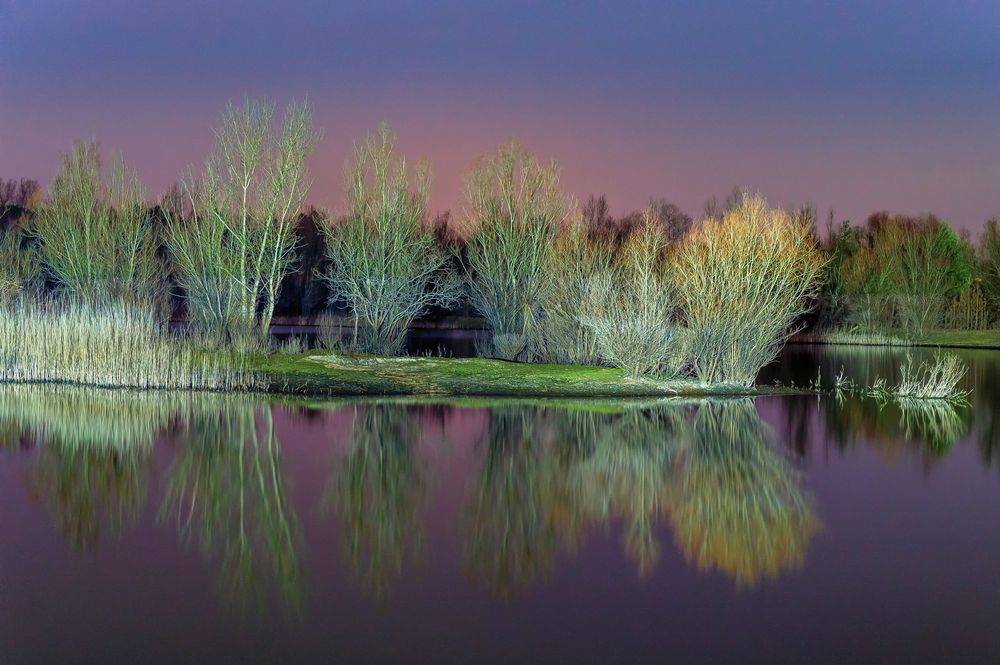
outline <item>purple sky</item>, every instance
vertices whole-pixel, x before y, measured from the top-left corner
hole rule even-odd
[[[249,94],[283,101],[308,94],[326,138],[310,163],[316,182],[309,201],[321,207],[340,208],[343,163],[352,142],[385,119],[395,127],[406,156],[430,158],[435,176],[431,207],[462,209],[461,177],[473,159],[514,135],[543,157],[560,161],[565,187],[579,198],[604,191],[616,213],[643,206],[650,196],[666,197],[695,214],[712,192],[724,195],[735,184],[750,185],[784,206],[812,202],[823,211],[833,205],[839,218],[862,219],[875,209],[936,213],[977,234],[986,218],[1000,214],[1000,3],[849,0],[838,2],[549,2],[415,2],[370,0],[364,3],[239,1],[146,3],[117,0],[72,3],[47,0],[0,0],[0,177],[33,177],[47,183],[74,139],[97,137],[109,153],[121,150],[141,171],[153,197],[163,192],[185,166],[201,164],[211,145],[211,131],[226,101]]]

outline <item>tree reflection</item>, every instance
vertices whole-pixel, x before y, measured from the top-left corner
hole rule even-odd
[[[672,476],[675,462],[685,443],[685,407],[678,405],[664,405],[652,409],[627,411],[623,415],[607,420],[603,426],[599,444],[591,457],[583,463],[586,509],[602,522],[620,518],[626,526],[624,544],[627,554],[636,564],[641,577],[647,576],[653,569],[660,556],[660,545],[655,536],[655,525],[666,516],[676,494]]]
[[[545,411],[532,407],[503,407],[492,410],[485,438],[485,460],[464,521],[468,530],[466,550],[466,569],[472,577],[487,583],[501,598],[508,598],[516,591],[549,572],[561,544],[572,542],[572,533],[566,533],[566,521],[575,521],[575,506],[557,508],[564,483],[559,483],[560,465],[550,446],[545,443]]]
[[[410,411],[400,407],[372,405],[355,410],[352,429],[346,453],[337,465],[326,491],[324,505],[335,510],[343,522],[345,555],[361,583],[380,601],[386,597],[391,580],[400,575],[408,552],[415,560],[422,553],[422,526],[419,518],[426,501],[426,470],[415,453],[419,422]]]
[[[222,595],[239,607],[262,610],[265,604],[268,578],[273,580],[282,601],[293,610],[301,608],[302,577],[299,553],[300,537],[295,509],[288,500],[280,446],[276,435],[270,405],[257,406],[245,398],[215,396],[192,409],[185,439],[171,468],[160,517],[174,519],[183,541],[196,544],[207,559],[218,559]]]
[[[735,579],[738,586],[753,587],[763,578],[776,578],[782,570],[799,566],[803,563],[807,546],[819,526],[811,502],[800,486],[800,475],[771,447],[771,432],[760,418],[750,400],[703,403],[694,419],[690,431],[690,441],[683,469],[680,496],[673,513],[673,523],[678,546],[687,559],[703,570],[718,570]]]

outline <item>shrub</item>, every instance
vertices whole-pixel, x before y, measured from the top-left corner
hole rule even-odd
[[[167,220],[167,239],[176,278],[187,298],[188,314],[196,331],[218,343],[227,343],[237,336],[267,335],[282,279],[291,271],[294,259],[296,217],[310,184],[304,162],[320,136],[314,132],[308,104],[292,102],[287,108],[281,133],[277,137],[272,130],[273,105],[247,100],[243,107],[227,106],[216,134],[216,146],[198,182],[190,175],[181,182],[181,201],[162,207]]]
[[[457,299],[461,285],[449,270],[449,254],[438,243],[426,217],[428,171],[425,164],[418,164],[411,182],[404,159],[393,156],[394,139],[388,126],[384,125],[355,149],[355,157],[347,172],[347,197],[350,208],[348,216],[327,230],[327,250],[331,266],[326,278],[331,289],[331,303],[344,301],[356,320],[364,326],[359,348],[372,353],[393,354],[401,350],[409,324],[435,306],[447,306]]]
[[[497,334],[492,336],[492,355],[497,358],[510,361],[515,361],[523,358],[528,349],[529,339],[524,335],[509,333]]]
[[[663,229],[651,214],[647,214],[640,226],[629,235],[610,270],[592,279],[586,300],[588,313],[581,319],[594,335],[600,356],[607,362],[624,370],[627,375],[634,377],[657,373],[678,374],[682,361],[679,355],[681,334],[673,320],[676,307],[676,299],[666,271],[668,241]]]
[[[547,285],[543,292],[533,338],[533,354],[544,362],[564,364],[599,364],[601,359],[594,333],[580,318],[599,313],[588,311],[588,296],[595,278],[608,272],[611,267],[612,251],[609,244],[590,240],[588,230],[580,220],[574,220],[557,234],[546,257],[545,270]]]
[[[759,370],[774,358],[793,329],[796,320],[809,309],[810,299],[817,294],[823,261],[814,244],[810,228],[794,221],[783,210],[770,208],[763,196],[742,196],[736,207],[717,219],[708,219],[686,239],[678,254],[675,275],[678,297],[687,323],[690,361],[695,374],[705,383],[725,383],[750,386]]]
[[[11,302],[21,296],[32,291],[37,284],[40,271],[40,264],[34,247],[25,243],[23,237],[23,233],[18,230],[9,230],[5,232],[0,231],[0,305]]]
[[[572,205],[559,190],[559,172],[555,162],[545,167],[514,142],[501,147],[495,156],[479,161],[468,176],[466,186],[468,205],[464,228],[468,241],[465,259],[465,267],[471,304],[484,318],[494,336],[506,334],[529,336],[536,321],[544,290],[546,258],[560,223]]]
[[[61,169],[50,188],[48,198],[39,208],[32,224],[32,230],[38,241],[41,261],[47,274],[67,294],[83,303],[96,304],[112,301],[136,302],[147,305],[158,301],[162,293],[162,270],[156,255],[157,241],[151,223],[143,189],[137,175],[120,160],[114,165],[109,183],[103,180],[99,149],[96,143],[78,143],[64,159]]]

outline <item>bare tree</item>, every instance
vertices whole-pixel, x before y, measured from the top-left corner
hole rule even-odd
[[[84,303],[95,304],[111,300],[148,303],[157,303],[161,294],[161,266],[156,256],[156,242],[142,185],[137,174],[126,166],[122,158],[114,164],[109,181],[103,178],[99,146],[92,142],[77,144],[65,158],[60,171],[50,187],[48,199],[38,209],[32,225],[32,232],[38,240],[41,260],[46,272],[64,292]]]
[[[296,238],[294,231],[297,216],[311,183],[304,163],[321,136],[313,128],[309,104],[292,101],[288,106],[279,135],[273,129],[274,104],[247,99],[242,106],[228,105],[216,134],[216,145],[199,179],[190,174],[182,179],[183,208],[167,209],[167,238],[178,280],[187,295],[189,312],[199,330],[221,342],[255,333],[266,337],[282,280],[293,267]]]
[[[704,206],[703,215],[705,219],[720,219],[727,213],[736,209],[744,198],[748,193],[745,189],[737,185],[731,191],[721,203],[714,194],[705,202]]]
[[[517,357],[527,348],[528,337],[535,322],[545,282],[545,261],[559,225],[574,205],[559,189],[559,170],[556,164],[543,165],[515,142],[501,146],[495,156],[479,161],[467,177],[468,206],[465,223],[468,240],[466,267],[471,303],[484,317],[493,335],[495,352],[499,340],[509,352],[500,355]]]
[[[672,243],[676,243],[680,241],[686,236],[692,225],[692,218],[676,205],[662,198],[651,198],[649,204],[648,213],[652,218],[653,222],[662,228],[667,240]]]
[[[346,189],[350,210],[346,218],[327,229],[327,250],[331,266],[326,278],[331,288],[331,303],[344,302],[364,331],[359,344],[366,352],[395,353],[401,349],[409,324],[432,307],[456,301],[461,285],[449,271],[449,255],[437,241],[434,230],[427,222],[426,208],[428,195],[429,170],[426,163],[418,163],[411,180],[405,160],[393,154],[395,138],[384,123],[378,131],[356,146],[354,160],[346,170]]]
[[[598,198],[591,194],[582,209],[582,217],[590,233],[605,234],[613,231],[615,224],[615,220],[610,214],[606,196],[602,193]]]

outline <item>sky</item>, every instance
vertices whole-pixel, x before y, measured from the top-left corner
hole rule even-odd
[[[724,196],[735,184],[758,190],[779,206],[810,205],[859,222],[876,210],[910,213],[933,212],[975,235],[990,216],[1000,216],[1000,3],[854,0],[827,3],[693,0],[686,2],[524,2],[368,0],[364,2],[227,0],[195,2],[0,0],[0,178],[32,177],[47,185],[74,140],[97,138],[108,156],[122,152],[143,176],[152,199],[165,191],[188,166],[199,167],[211,149],[212,131],[226,103],[248,95],[283,103],[307,96],[325,137],[308,164],[315,182],[308,203],[337,212],[343,207],[343,166],[352,144],[384,120],[391,124],[407,159],[430,159],[434,176],[430,208],[462,215],[463,177],[473,160],[515,136],[539,157],[560,163],[564,188],[580,200],[603,192],[617,215],[642,207],[652,197],[667,198],[697,217],[710,195]]]

